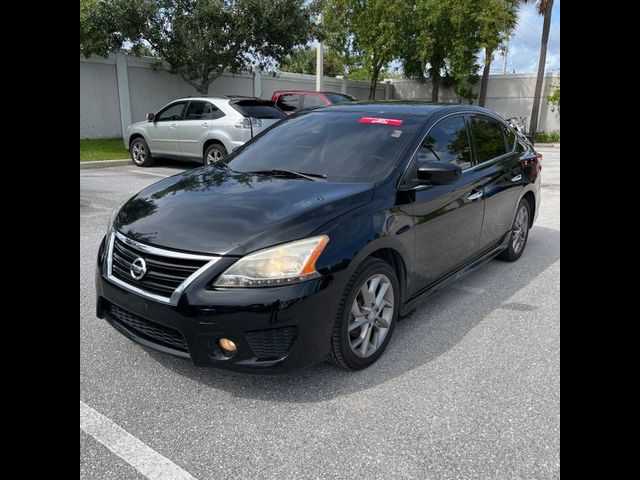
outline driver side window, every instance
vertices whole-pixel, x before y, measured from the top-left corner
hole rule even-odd
[[[452,162],[460,166],[463,170],[471,166],[471,151],[464,115],[457,115],[444,119],[433,126],[425,138],[418,152],[418,161],[431,160],[447,162]]]
[[[185,102],[179,102],[171,105],[167,107],[158,114],[156,121],[160,122],[165,121],[172,121],[181,120],[183,111],[184,110]]]

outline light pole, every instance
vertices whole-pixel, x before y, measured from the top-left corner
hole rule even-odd
[[[323,91],[323,57],[324,55],[322,42],[318,42],[316,57],[316,91]],[[317,24],[321,26],[322,18],[322,13],[320,13],[317,20]]]

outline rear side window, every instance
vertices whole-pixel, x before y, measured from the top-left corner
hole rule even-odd
[[[282,110],[286,112],[287,111],[295,111],[300,108],[300,104],[301,96],[296,94],[284,94],[279,97],[277,102],[277,106]]]
[[[286,115],[270,101],[264,100],[240,100],[230,102],[230,105],[241,114],[245,117],[250,117],[264,119],[277,119],[286,118]]]
[[[319,96],[317,95],[304,95],[303,106],[305,108],[315,107],[320,106],[324,106],[325,104],[324,100]]]
[[[499,122],[493,118],[481,116],[473,116],[471,120],[475,141],[476,148],[477,162],[482,163],[505,154],[512,149],[507,149],[507,140],[505,136],[505,127]]]
[[[331,93],[325,93],[325,95],[329,100],[330,102],[334,104],[340,103],[351,102],[355,100],[351,97],[346,95]]]
[[[433,127],[425,138],[419,150],[418,155],[419,160],[434,160],[454,163],[465,169],[471,167],[471,157],[469,139],[465,122],[464,116],[459,115],[447,118],[439,122]]]

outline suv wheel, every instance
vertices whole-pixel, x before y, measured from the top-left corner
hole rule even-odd
[[[207,165],[215,164],[224,160],[228,154],[224,146],[220,144],[212,144],[205,149],[204,160],[204,164]]]
[[[334,328],[330,358],[334,364],[345,369],[356,370],[365,368],[372,364],[382,355],[390,340],[399,314],[400,302],[399,284],[394,271],[389,264],[380,259],[371,257],[367,259],[360,265],[347,285],[339,306]]]
[[[154,161],[148,146],[145,140],[141,137],[137,137],[131,142],[130,149],[131,157],[135,165],[142,167],[148,167],[152,165]]]

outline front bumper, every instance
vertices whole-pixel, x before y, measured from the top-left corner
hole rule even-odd
[[[97,316],[106,320],[127,337],[145,346],[167,353],[190,358],[196,366],[213,366],[231,370],[255,373],[282,373],[322,361],[328,356],[332,329],[341,293],[339,277],[327,276],[299,284],[270,288],[238,289],[208,289],[211,274],[191,284],[183,293],[177,305],[171,306],[141,297],[118,286],[103,277],[100,257],[95,274],[97,306]],[[230,358],[224,356],[216,341],[224,336],[238,345],[238,351]]]

